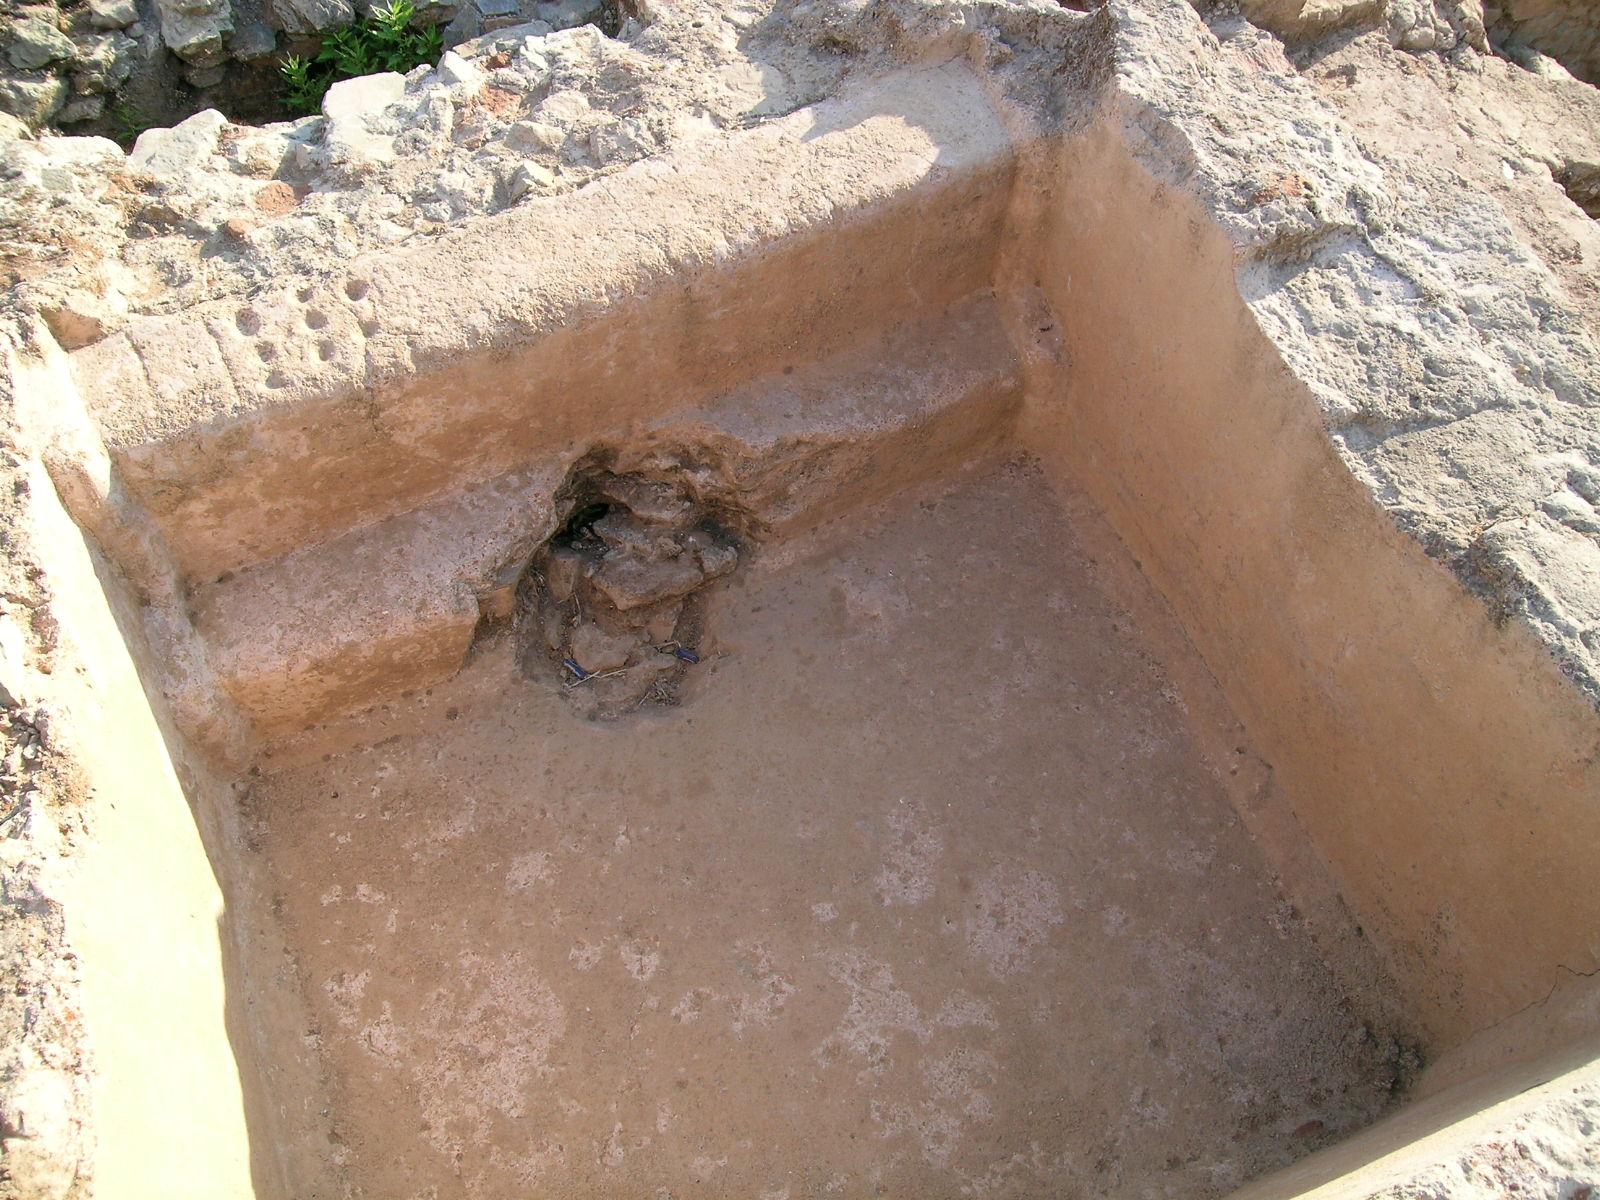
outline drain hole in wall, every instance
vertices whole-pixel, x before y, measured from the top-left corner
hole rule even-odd
[[[590,467],[576,471],[557,499],[563,519],[556,532],[534,555],[517,588],[516,619],[519,664],[526,676],[557,679],[577,709],[591,717],[608,720],[647,705],[675,705],[688,672],[699,665],[705,634],[705,589],[738,569],[742,543],[713,505],[698,500],[687,483]]]

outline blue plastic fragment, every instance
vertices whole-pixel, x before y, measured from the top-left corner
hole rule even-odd
[[[673,652],[678,659],[691,664],[697,664],[700,660],[698,653],[692,649],[680,646],[675,648]]]
[[[568,657],[563,660],[563,665],[573,673],[577,680],[582,681],[590,677],[591,673],[586,671],[575,659]]]

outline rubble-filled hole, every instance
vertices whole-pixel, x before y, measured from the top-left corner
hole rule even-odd
[[[675,705],[688,671],[700,663],[705,631],[705,588],[731,574],[739,565],[742,543],[715,507],[697,498],[685,483],[596,468],[580,468],[558,495],[559,527],[533,557],[517,588],[516,617],[519,662],[525,675],[558,679],[567,695],[588,716],[607,720],[647,705]]]

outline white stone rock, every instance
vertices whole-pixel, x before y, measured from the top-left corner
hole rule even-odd
[[[648,125],[636,118],[626,118],[620,121],[597,127],[591,132],[589,142],[590,152],[597,164],[602,166],[635,161],[652,153],[660,145]]]
[[[43,123],[62,107],[67,97],[68,87],[65,79],[49,74],[12,76],[0,73],[0,112],[15,116],[30,127]]]
[[[518,71],[535,86],[542,84],[550,77],[551,71],[550,63],[542,50],[542,38],[528,37],[523,42],[516,55],[515,64]]]
[[[554,153],[559,151],[566,139],[565,133],[555,126],[539,121],[521,121],[511,126],[504,135],[504,142],[514,150]]]
[[[545,122],[565,126],[582,123],[591,116],[591,106],[588,98],[582,91],[571,89],[552,93],[537,107],[537,114]]]
[[[550,169],[536,162],[523,162],[512,172],[507,184],[507,194],[511,200],[519,199],[530,192],[548,190],[556,183],[556,175]]]
[[[419,124],[442,140],[451,138],[455,125],[455,106],[447,92],[437,91],[428,95],[419,111]]]
[[[476,174],[465,170],[449,170],[439,174],[434,184],[433,192],[439,199],[449,206],[453,215],[461,215],[486,209],[494,189],[493,176]]]
[[[242,174],[265,178],[275,177],[283,164],[294,149],[295,141],[287,134],[274,129],[249,129],[242,136],[230,139],[220,152],[235,170]]]
[[[43,137],[37,144],[40,153],[54,163],[68,166],[101,169],[120,165],[125,156],[123,150],[114,142],[107,138],[91,136]]]
[[[324,140],[330,165],[359,169],[391,161],[395,154],[394,137],[373,132],[372,123],[388,107],[403,100],[405,96],[405,78],[399,74],[390,72],[336,82],[325,95],[322,108],[327,121]]]
[[[332,121],[363,119],[381,112],[390,105],[402,99],[405,93],[405,78],[398,73],[388,72],[334,82],[325,95],[322,104],[322,113]]]
[[[453,51],[447,51],[441,58],[437,71],[440,81],[448,86],[469,91],[476,91],[485,81],[484,73],[465,59]]]
[[[358,124],[352,123],[333,127],[325,144],[327,165],[359,171],[393,161],[396,153],[394,137],[369,132]]]
[[[129,168],[135,172],[163,178],[175,178],[200,169],[208,158],[217,152],[221,133],[229,124],[223,114],[214,109],[206,109],[171,128],[150,129],[139,135],[129,159]]]
[[[603,52],[605,39],[599,29],[592,25],[583,25],[576,28],[558,31],[543,39],[546,55],[550,58],[552,66],[568,72],[592,72]]]

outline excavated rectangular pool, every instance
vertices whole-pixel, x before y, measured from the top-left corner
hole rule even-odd
[[[964,65],[913,68],[836,99],[306,282],[151,319],[42,367],[33,383],[58,429],[48,468],[63,505],[60,572],[81,582],[73,638],[103,667],[80,702],[93,786],[120,801],[84,874],[86,1019],[100,1038],[104,1160],[125,1180],[201,1179],[205,1196],[1218,1196],[1370,1193],[1407,1161],[1588,1057],[1582,965],[1594,948],[1594,791],[1595,715],[1528,638],[1501,624],[1373,505],[1239,295],[1229,242],[1090,110],[1054,131],[1020,131]]]

